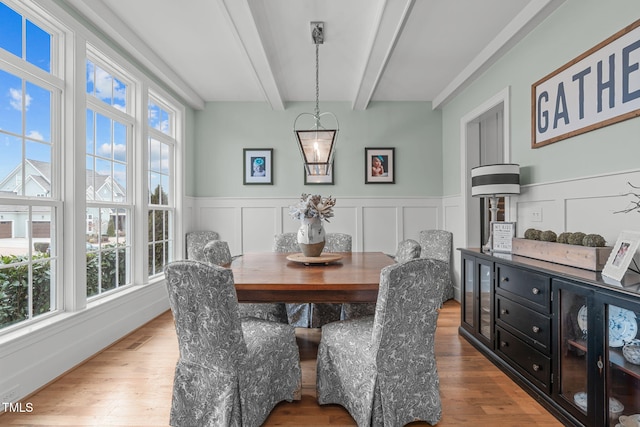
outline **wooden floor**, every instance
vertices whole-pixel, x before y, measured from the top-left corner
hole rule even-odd
[[[33,409],[30,413],[6,413],[0,416],[0,426],[168,426],[174,367],[178,356],[177,341],[171,313],[166,312],[23,401],[23,409],[30,403]],[[558,421],[456,333],[460,317],[460,305],[453,300],[444,305],[439,317],[436,340],[437,365],[440,377],[443,415],[437,426],[494,426],[498,427],[561,426]],[[315,380],[315,357],[320,336],[319,329],[297,329],[303,375],[302,401],[279,403],[264,425],[315,426],[354,426],[354,421],[344,409],[337,405],[320,406],[316,403]],[[426,425],[426,423],[412,423],[411,427]]]

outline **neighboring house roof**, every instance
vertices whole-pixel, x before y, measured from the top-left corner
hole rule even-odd
[[[29,172],[25,178],[25,182],[32,181],[36,183],[48,194],[51,190],[51,163],[31,159],[25,159],[25,164]],[[108,188],[110,195],[112,186],[114,194],[124,197],[125,191],[117,181],[113,180],[111,176],[98,173],[92,170],[86,169],[86,189],[96,189],[95,194],[99,195],[102,189]],[[15,168],[4,178],[0,180],[0,194],[14,194],[19,193],[23,183],[15,177],[22,173],[22,163]]]

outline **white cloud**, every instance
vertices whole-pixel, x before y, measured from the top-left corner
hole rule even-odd
[[[19,111],[22,111],[22,91],[19,89],[11,88],[9,89],[10,103],[11,107]],[[29,106],[31,102],[32,98],[31,96],[27,94],[24,101],[25,103],[25,111],[28,110]]]
[[[43,141],[44,139],[43,135],[40,132],[36,131],[30,131],[27,136],[30,138],[37,140]]]

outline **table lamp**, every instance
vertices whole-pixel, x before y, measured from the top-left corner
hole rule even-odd
[[[499,197],[516,194],[520,194],[519,175],[519,164],[493,164],[480,166],[471,169],[471,178],[472,182],[471,189],[471,193],[473,197],[484,197],[490,199],[490,223],[497,220],[497,214],[498,208],[497,203]],[[492,234],[491,226],[487,243],[483,248],[483,251],[491,250]]]

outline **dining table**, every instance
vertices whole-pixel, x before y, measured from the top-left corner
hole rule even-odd
[[[378,293],[381,269],[395,262],[393,258],[381,252],[350,252],[324,253],[318,258],[310,258],[294,253],[272,252],[246,253],[234,259],[230,266],[233,272],[238,301],[245,302],[326,303],[363,302],[376,302]]]

